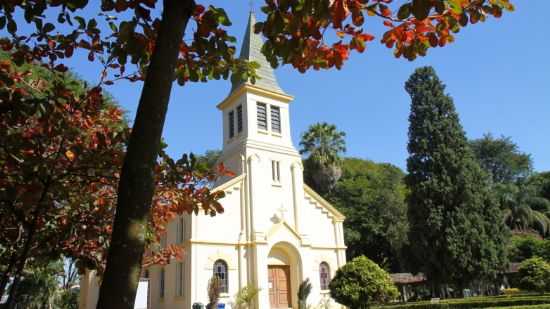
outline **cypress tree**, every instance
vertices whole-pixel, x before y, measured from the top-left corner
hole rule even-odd
[[[506,263],[505,242],[507,238],[507,231],[502,219],[502,214],[489,189],[487,176],[478,165],[469,146],[451,97],[445,94],[445,86],[438,78],[433,68],[424,67],[416,70],[404,85],[412,100],[410,118],[407,169],[406,183],[409,188],[408,201],[408,216],[410,225],[409,238],[413,270],[424,272],[434,286],[452,285],[461,290],[474,280],[493,280]]]

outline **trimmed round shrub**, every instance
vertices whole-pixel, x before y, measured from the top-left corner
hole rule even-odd
[[[392,281],[389,274],[372,261],[364,256],[361,256],[354,259],[339,269],[329,285],[331,297],[341,304],[347,306],[351,309],[358,309],[369,308],[370,305],[377,303],[384,303],[389,301],[398,297],[399,293]]]
[[[518,270],[520,281],[520,288],[527,290],[535,291],[540,293],[544,293],[546,291],[550,291],[550,265],[543,259],[539,257],[533,257],[522,262]]]

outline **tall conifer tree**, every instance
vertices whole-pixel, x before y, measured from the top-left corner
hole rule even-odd
[[[424,272],[435,286],[453,284],[460,290],[476,279],[493,280],[505,264],[505,243],[507,233],[498,204],[494,202],[488,186],[488,178],[474,159],[473,153],[469,146],[451,97],[444,93],[445,87],[431,67],[424,67],[416,70],[406,83],[405,88],[412,100],[411,106],[408,150],[410,155],[407,161],[408,174],[405,179],[410,191],[407,198],[409,206],[408,211],[410,226],[409,238],[416,270]]]

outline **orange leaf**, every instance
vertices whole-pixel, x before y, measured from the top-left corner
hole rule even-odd
[[[75,159],[75,155],[71,150],[67,150],[65,153],[65,156],[71,161],[73,161]]]

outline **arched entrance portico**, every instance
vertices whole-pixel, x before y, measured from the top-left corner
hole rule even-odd
[[[298,287],[302,279],[302,264],[300,256],[295,247],[289,243],[285,242],[281,242],[274,245],[269,252],[267,267],[270,308],[277,309],[297,308],[297,293]]]

